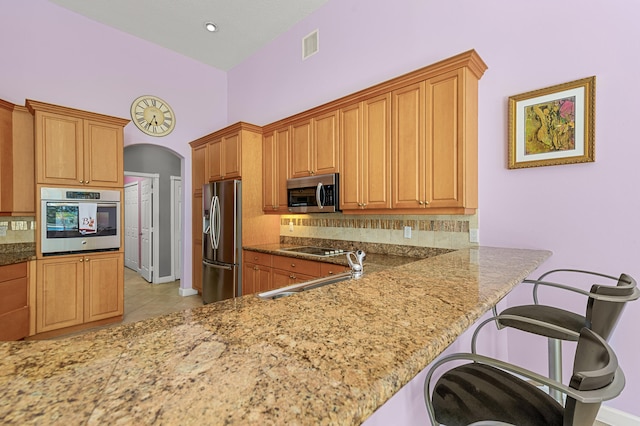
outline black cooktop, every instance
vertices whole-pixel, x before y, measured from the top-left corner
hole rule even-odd
[[[311,246],[302,246],[304,247],[299,247],[284,249],[280,249],[283,251],[293,252],[298,253],[316,256],[333,256],[347,253],[344,250],[331,248]]]

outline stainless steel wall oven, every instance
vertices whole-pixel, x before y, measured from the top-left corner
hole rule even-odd
[[[41,220],[39,224],[41,239],[41,250],[44,255],[52,255],[94,251],[114,251],[120,249],[121,206],[120,191],[114,190],[98,190],[67,188],[43,188],[41,190]]]

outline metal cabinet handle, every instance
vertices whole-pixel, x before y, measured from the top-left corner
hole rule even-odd
[[[291,263],[290,267],[291,266],[292,267],[296,267],[295,263]]]

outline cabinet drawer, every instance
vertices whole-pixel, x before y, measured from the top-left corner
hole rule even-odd
[[[328,263],[321,263],[321,277],[338,274],[340,273],[347,272],[351,269],[347,266]]]
[[[22,262],[20,263],[2,266],[0,266],[0,282],[8,281],[27,276],[27,262]]]
[[[0,285],[0,315],[16,309],[22,308],[28,305],[27,300],[27,277],[1,282]]]
[[[274,256],[272,258],[272,266],[275,268],[287,271],[295,272],[313,277],[320,277],[320,262],[306,260],[283,256]]]
[[[25,306],[19,309],[0,315],[0,341],[11,341],[20,339],[29,335],[29,308]]]
[[[244,251],[243,261],[248,263],[252,263],[264,266],[271,267],[271,255],[269,254],[251,251]]]

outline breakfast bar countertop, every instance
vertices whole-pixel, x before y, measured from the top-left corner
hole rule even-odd
[[[363,277],[274,300],[263,300],[250,295],[135,323],[126,324],[60,340],[0,343],[0,421],[5,424],[286,424],[360,424],[422,370],[456,338],[551,255],[550,251],[480,247],[460,250],[367,274]]]

